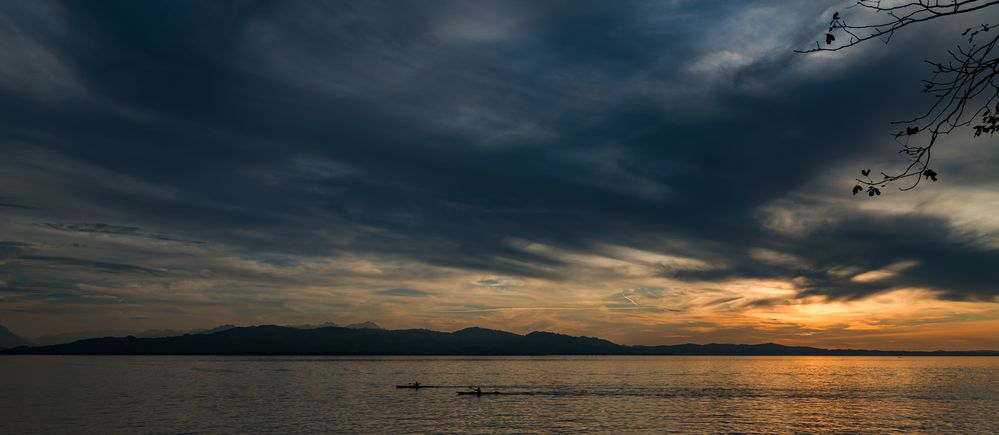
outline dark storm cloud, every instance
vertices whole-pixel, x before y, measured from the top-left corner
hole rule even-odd
[[[425,291],[416,289],[408,288],[393,288],[389,289],[385,289],[374,292],[380,295],[389,296],[412,297],[423,297],[430,296],[432,293]]]
[[[36,209],[33,207],[20,204],[8,203],[0,202],[0,209],[8,208],[11,209]]]
[[[25,255],[17,258],[21,264],[18,266],[25,267],[59,267],[78,268],[86,270],[93,270],[108,273],[138,273],[155,275],[162,272],[156,270],[138,266],[126,264],[109,262],[95,261],[85,259],[66,257],[60,257],[37,255]]]
[[[10,241],[0,240],[0,258],[14,256],[27,252],[31,248],[31,244],[22,242],[14,241]]]
[[[934,289],[947,299],[990,300],[996,296],[999,272],[989,264],[999,264],[999,251],[953,237],[953,229],[942,219],[923,216],[850,216],[830,228],[819,228],[803,239],[759,241],[759,245],[777,249],[798,259],[807,259],[808,265],[791,263],[777,264],[748,255],[732,255],[725,257],[729,266],[707,271],[683,271],[673,275],[682,279],[697,280],[724,280],[736,278],[796,278],[805,295],[823,295],[838,299],[855,299],[886,290],[913,287]],[[882,277],[868,281],[856,278],[864,272],[883,271]],[[755,304],[768,303],[756,300]]]
[[[849,299],[904,285],[930,286],[955,299],[987,299],[999,293],[999,277],[989,268],[999,257],[998,251],[955,241],[944,222],[920,219],[859,216],[805,238],[775,234],[759,224],[759,209],[815,178],[823,170],[863,152],[892,116],[902,117],[916,99],[911,70],[923,55],[902,37],[893,49],[840,73],[800,69],[806,59],[789,51],[814,37],[816,16],[827,3],[789,6],[776,2],[671,2],[655,3],[569,2],[369,2],[357,3],[191,2],[169,3],[119,1],[95,4],[7,5],[2,8],[20,39],[5,42],[11,62],[23,62],[0,83],[1,150],[20,161],[41,165],[30,173],[46,179],[44,197],[4,191],[4,204],[29,203],[63,211],[40,222],[90,221],[101,224],[44,223],[59,231],[221,244],[272,265],[294,266],[286,257],[369,253],[514,276],[562,278],[566,260],[518,247],[517,240],[594,253],[609,244],[696,257],[720,268],[670,273],[680,279],[711,280],[744,277],[800,278],[806,293]],[[848,265],[865,272],[902,261],[917,262],[910,269],[880,281],[864,283],[826,273],[825,268]],[[98,180],[112,172],[127,181],[79,182],[71,171],[38,162],[30,156],[53,154],[78,163]],[[38,255],[25,259],[101,270],[156,273],[141,266]],[[740,15],[755,8],[802,20],[775,40],[755,15]],[[747,260],[746,252],[764,247],[806,259],[811,268]],[[74,218],[77,203],[92,205],[102,217]],[[665,239],[692,248],[679,253]]]
[[[103,223],[85,224],[63,223],[44,223],[43,226],[60,231],[100,234],[128,236],[144,238],[156,240],[179,242],[193,244],[197,245],[204,244],[204,242],[178,238],[165,234],[148,231],[138,227],[130,226],[113,225]]]

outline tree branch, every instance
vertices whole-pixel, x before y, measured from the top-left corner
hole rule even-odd
[[[930,80],[923,80],[924,92],[933,96],[936,100],[924,113],[911,119],[891,123],[907,125],[904,129],[893,136],[901,147],[900,152],[912,159],[902,172],[894,173],[881,172],[882,180],[871,179],[869,169],[861,171],[863,178],[856,178],[857,184],[853,189],[854,195],[866,189],[869,196],[879,196],[882,188],[905,179],[913,182],[898,189],[912,190],[923,180],[937,181],[937,173],[929,167],[933,149],[941,135],[949,134],[959,127],[971,126],[976,137],[986,133],[992,135],[999,131],[999,103],[993,111],[991,106],[999,97],[999,29],[996,24],[982,24],[966,29],[960,36],[968,37],[966,45],[958,45],[956,50],[949,50],[947,64],[927,61],[935,70]],[[848,23],[838,12],[832,17],[826,37],[826,47],[816,40],[816,49],[796,50],[799,54],[841,50],[876,38],[888,43],[895,32],[914,24],[929,21],[937,18],[968,13],[999,5],[999,0],[921,0],[887,6],[880,0],[859,0],[854,6],[887,18],[871,24],[854,25]],[[849,39],[835,47],[836,34],[847,35]],[[929,136],[924,145],[918,145],[919,138]]]

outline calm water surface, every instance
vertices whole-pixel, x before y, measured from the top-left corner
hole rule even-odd
[[[258,357],[136,357],[4,356],[0,358],[0,433],[467,433],[680,432],[803,433],[826,432],[873,433],[999,433],[999,357],[519,357],[392,357],[364,358]],[[415,381],[441,385],[478,385],[512,394],[485,397],[456,396],[457,389],[397,390],[393,385]]]

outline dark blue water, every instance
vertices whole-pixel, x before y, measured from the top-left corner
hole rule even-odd
[[[638,433],[686,432],[797,433],[999,433],[999,357],[623,357],[480,358],[139,357],[5,356],[0,357],[0,433],[428,433]],[[463,385],[476,385],[510,394],[485,397],[456,396]],[[417,380],[456,388],[400,390],[393,385]]]

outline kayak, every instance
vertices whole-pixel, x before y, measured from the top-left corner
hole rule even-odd
[[[465,391],[458,391],[457,394],[460,395],[474,395],[478,396],[485,395],[499,395],[503,393],[497,391],[487,392]]]

